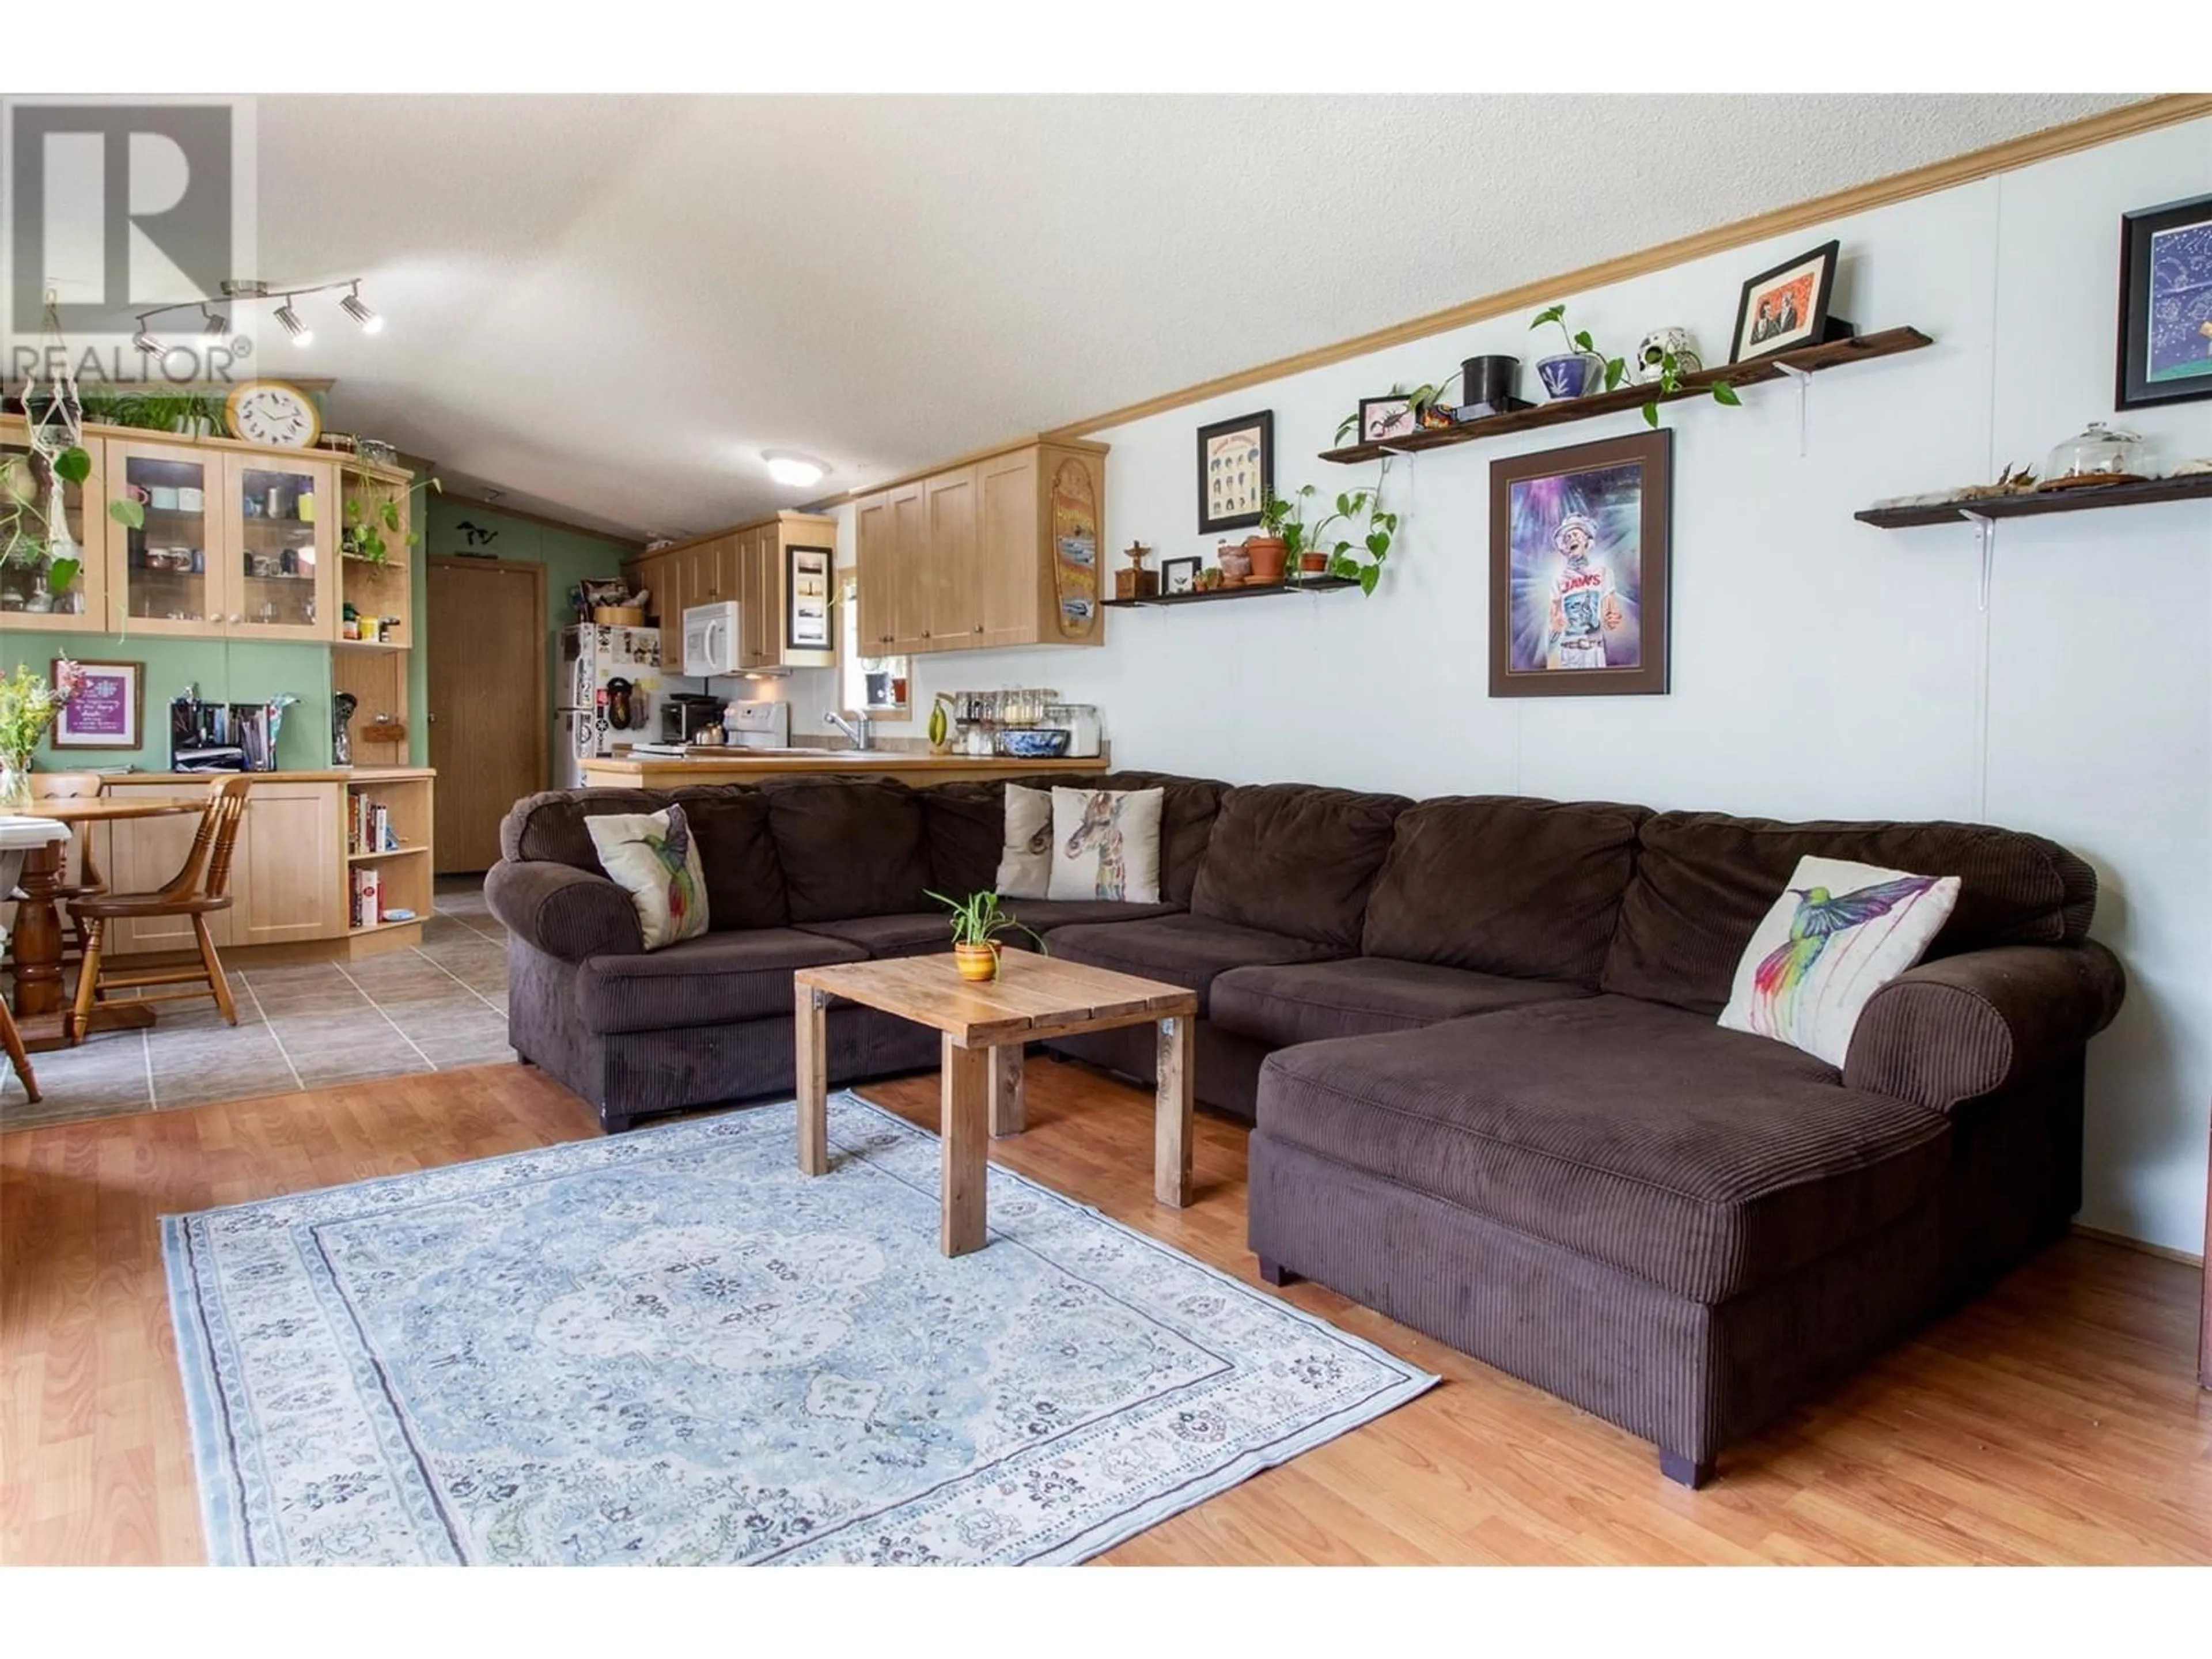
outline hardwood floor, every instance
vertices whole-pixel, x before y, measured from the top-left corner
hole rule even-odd
[[[2212,1562],[2212,1397],[2194,1384],[2197,1277],[2185,1267],[2077,1237],[1721,1462],[1721,1479],[1697,1493],[1664,1481],[1649,1445],[1311,1284],[1292,1287],[1289,1298],[1446,1376],[1445,1384],[1382,1419],[1150,1530],[1104,1559],[1127,1564],[1287,1562]],[[532,1069],[500,1066],[392,1078],[319,1091],[22,1131],[0,1137],[0,1562],[196,1563],[203,1551],[159,1249],[159,1215],[555,1143],[597,1133],[581,1104]],[[1243,1246],[1244,1131],[1201,1113],[1194,1148],[1198,1203],[1177,1212],[1152,1201],[1152,1097],[1075,1067],[1035,1060],[1029,1068],[1027,1134],[992,1144],[991,1157],[1250,1280],[1256,1270]],[[918,1122],[934,1127],[935,1079],[917,1077],[861,1091]]]

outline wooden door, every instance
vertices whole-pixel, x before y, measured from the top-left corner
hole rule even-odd
[[[344,786],[337,782],[296,783],[272,781],[255,784],[249,793],[233,870],[231,944],[242,945],[292,943],[338,936],[346,930],[345,864],[339,805]]]
[[[923,650],[963,649],[974,641],[973,596],[976,579],[977,529],[975,469],[969,467],[935,476],[926,481],[924,574],[920,585]]]
[[[538,564],[455,556],[428,561],[428,622],[429,760],[437,773],[439,829],[436,848],[439,872],[483,871],[499,860],[499,823],[517,799],[546,787],[550,720],[546,702],[544,568]]]
[[[233,453],[222,457],[223,505],[220,538],[226,550],[214,597],[232,638],[253,641],[320,641],[337,638],[337,550],[332,526],[342,514],[329,462]]]
[[[977,546],[972,594],[975,644],[989,647],[1033,642],[1039,638],[1039,619],[1044,607],[1040,590],[1045,564],[1042,554],[1037,451],[1032,448],[986,460],[977,465]]]

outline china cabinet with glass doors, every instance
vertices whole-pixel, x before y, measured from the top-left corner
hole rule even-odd
[[[27,428],[21,418],[0,419],[0,629],[103,632],[110,628],[107,534],[121,532],[106,515],[101,446],[88,446],[93,472],[81,484],[55,479],[33,462]],[[74,564],[75,574],[58,587],[51,579],[57,564],[65,570]]]

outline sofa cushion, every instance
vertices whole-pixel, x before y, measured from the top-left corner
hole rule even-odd
[[[1138,921],[1178,914],[1177,908],[1165,902],[1145,904],[1093,900],[1013,899],[1003,902],[1001,908],[1027,927],[1042,934],[1068,926]]]
[[[1223,782],[1155,772],[1115,771],[1091,775],[1043,774],[1014,780],[1031,788],[1069,787],[1124,793],[1156,787],[1164,791],[1160,829],[1160,900],[1180,908],[1189,908],[1194,886],[1207,849],[1219,805],[1230,787]]]
[[[1649,813],[1641,807],[1592,803],[1562,803],[1515,797],[1460,797],[1423,801],[1401,811],[1395,820],[1390,851],[1369,896],[1361,946],[1365,954],[1510,975],[1596,984],[1634,866],[1638,825]]]
[[[1057,957],[1182,986],[1198,993],[1200,1014],[1207,1012],[1209,988],[1216,976],[1231,969],[1264,963],[1319,961],[1339,954],[1329,947],[1269,932],[1184,914],[1143,921],[1062,927],[1047,936],[1048,953]]]
[[[1901,1217],[1935,1190],[1948,1157],[1946,1120],[1913,1105],[1843,1087],[1834,1067],[1787,1046],[1726,1030],[1684,1011],[1611,995],[1491,1013],[1399,1034],[1303,1045],[1271,1054],[1261,1077],[1257,1120],[1261,1133],[1431,1194],[1711,1305],[1758,1286]]]
[[[1333,948],[1334,955],[1352,955],[1358,946],[1369,886],[1389,850],[1393,820],[1408,803],[1401,797],[1295,785],[1235,787],[1223,799],[1190,901],[1194,914],[1216,921],[1285,934]]]
[[[1223,974],[1212,985],[1210,1018],[1216,1024],[1279,1047],[1337,1037],[1397,1031],[1530,1003],[1587,996],[1593,994],[1572,983],[1499,976],[1436,964],[1363,957],[1325,963],[1242,967]]]
[[[951,914],[939,908],[927,912],[854,917],[836,921],[795,924],[803,931],[848,943],[874,959],[934,954],[949,954],[951,949]],[[1016,934],[1008,943],[1021,943],[1021,936]]]
[[[1664,1001],[1716,1017],[1727,1002],[1736,963],[1801,858],[1810,854],[1963,879],[1957,906],[1926,954],[1929,959],[2005,945],[2079,942],[2095,910],[2094,871],[2076,855],[2041,837],[1984,825],[1940,823],[1778,822],[1709,813],[1655,814],[1641,825],[1637,864],[1599,983],[1605,991]]]
[[[580,965],[575,985],[576,1008],[588,1030],[600,1035],[661,1030],[790,1016],[793,1006],[793,970],[798,968],[864,960],[866,953],[851,943],[793,928],[711,933],[650,954],[594,956]]]
[[[793,923],[924,911],[931,906],[927,893],[933,879],[923,807],[915,792],[891,779],[848,778],[831,780],[784,780],[763,786]]]
[[[592,788],[542,792],[519,799],[503,817],[501,826],[501,856],[511,861],[547,860],[598,874],[602,872],[593,842],[585,824],[589,817],[609,813],[646,814],[660,810],[670,799],[669,793],[642,789]]]
[[[1005,836],[1005,782],[988,780],[934,785],[915,791],[924,815],[931,873],[930,888],[962,897],[994,887]]]
[[[698,847],[705,876],[711,927],[720,930],[780,927],[790,921],[784,877],[770,823],[767,796],[758,788],[744,786],[693,786],[675,791],[669,798],[684,807]]]

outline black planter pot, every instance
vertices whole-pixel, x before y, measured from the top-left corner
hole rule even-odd
[[[1482,356],[1466,360],[1462,365],[1463,406],[1495,413],[1528,406],[1514,394],[1520,360],[1511,356]]]

